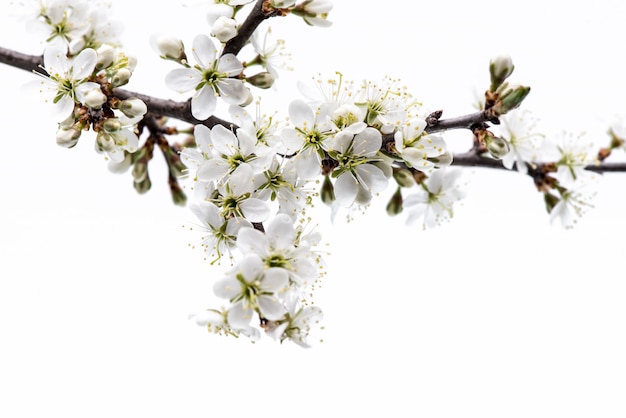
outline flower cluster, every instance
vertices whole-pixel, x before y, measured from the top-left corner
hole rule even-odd
[[[52,0],[45,2],[37,1],[37,13],[34,23],[50,30],[43,56],[43,72],[41,79],[31,83],[31,87],[40,91],[48,102],[53,104],[61,121],[56,135],[57,143],[68,148],[76,145],[83,131],[91,128],[96,134],[95,146],[97,151],[104,153],[114,162],[122,162],[127,154],[134,153],[138,148],[139,140],[134,128],[148,110],[146,104],[136,98],[121,100],[114,97],[112,90],[128,83],[136,64],[136,60],[121,50],[114,39],[116,25],[106,19],[106,15],[101,15],[96,4],[78,0]]]

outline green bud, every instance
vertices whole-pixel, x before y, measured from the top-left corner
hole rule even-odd
[[[386,207],[386,210],[389,216],[394,216],[400,214],[403,210],[403,199],[401,191],[401,187],[398,187],[396,191],[391,198]]]
[[[393,176],[397,183],[401,187],[413,187],[416,183],[412,173],[407,169],[394,169]]]
[[[514,68],[511,57],[507,55],[501,55],[491,59],[489,67],[491,82],[490,91],[495,92],[513,72]]]
[[[492,157],[499,160],[503,158],[509,153],[510,149],[508,142],[502,138],[489,135],[485,135],[485,144],[488,151]]]
[[[185,206],[186,204],[187,199],[186,195],[178,184],[177,182],[170,182],[170,190],[174,204],[180,206]]]
[[[267,89],[271,87],[275,81],[275,77],[271,73],[267,72],[261,72],[250,77],[246,77],[246,81],[256,87],[263,89]]]
[[[132,175],[135,182],[140,182],[145,180],[148,176],[148,168],[147,164],[140,162],[138,162],[133,166]]]
[[[324,176],[324,180],[322,185],[320,194],[322,202],[330,206],[335,199],[334,191],[334,187],[331,181],[329,176]]]
[[[122,129],[122,125],[120,121],[116,118],[110,118],[106,120],[105,120],[103,124],[104,131],[107,133],[114,133],[118,132]]]
[[[499,114],[503,115],[516,108],[520,106],[522,102],[530,92],[530,87],[522,86],[514,86],[505,90],[501,96],[499,101],[500,105]]]
[[[143,194],[150,190],[151,186],[151,181],[150,179],[147,175],[146,178],[139,182],[135,181],[134,180],[133,185],[135,189],[139,194]]]
[[[550,193],[546,192],[544,194],[544,200],[546,207],[548,213],[551,213],[555,206],[559,203],[560,199],[556,196]]]

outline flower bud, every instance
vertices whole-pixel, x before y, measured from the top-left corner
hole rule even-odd
[[[135,181],[134,180],[133,185],[135,189],[139,194],[143,194],[149,191],[151,187],[151,181],[150,179],[147,175],[143,180],[139,182]]]
[[[70,148],[74,147],[77,143],[81,134],[81,130],[77,129],[73,127],[67,128],[61,128],[57,130],[56,137],[56,141],[58,145],[66,148]]]
[[[103,124],[103,127],[106,133],[113,133],[118,132],[122,129],[122,125],[118,118],[110,118],[106,120],[105,120]]]
[[[147,107],[145,103],[141,100],[136,98],[131,98],[121,101],[119,105],[119,110],[126,116],[131,119],[136,117],[145,115],[147,112]]]
[[[246,80],[249,83],[259,88],[264,89],[270,88],[273,84],[275,80],[274,76],[268,72],[262,72],[249,77],[247,77]]]
[[[135,182],[141,182],[145,180],[148,176],[148,165],[142,162],[138,162],[133,166],[132,175]]]
[[[510,148],[506,140],[502,138],[489,135],[485,135],[485,144],[488,151],[492,157],[499,160],[505,157],[509,152]]]
[[[179,62],[186,58],[184,50],[184,45],[182,41],[178,38],[171,36],[166,35],[162,35],[154,38],[154,47],[158,52],[162,58],[172,60]]]
[[[211,35],[217,38],[220,42],[224,43],[236,36],[238,31],[237,28],[237,23],[235,19],[229,18],[225,16],[219,16],[215,21],[212,27],[211,31]]]
[[[83,100],[83,104],[90,108],[95,109],[100,109],[104,103],[106,103],[107,99],[108,99],[106,95],[101,92],[100,88],[95,88],[90,90],[84,94]]]
[[[388,203],[386,207],[386,212],[387,210],[388,215],[393,216],[400,214],[403,210],[403,199],[400,186],[396,191]]]
[[[132,74],[131,71],[126,68],[121,68],[115,72],[111,79],[111,86],[114,88],[122,86],[128,83],[129,80]]]
[[[500,85],[513,73],[514,67],[511,57],[507,55],[499,55],[491,60],[489,67],[491,80],[491,84],[490,91],[495,92]]]
[[[108,44],[103,44],[96,50],[97,54],[97,60],[95,68],[98,71],[110,67],[114,63],[115,59],[115,48]]]
[[[415,180],[412,174],[409,170],[405,169],[394,169],[393,176],[397,183],[401,187],[411,187],[416,184]]]
[[[544,200],[546,207],[548,213],[551,213],[555,206],[559,203],[560,199],[556,196],[548,192],[544,192]]]
[[[500,115],[503,115],[516,108],[520,106],[522,102],[529,93],[530,91],[530,87],[522,86],[513,86],[508,88],[501,94],[499,102],[500,106],[499,111]]]
[[[97,135],[96,140],[96,149],[101,152],[112,152],[115,148],[115,141],[113,137],[103,131],[99,131]]]
[[[170,190],[172,198],[173,201],[175,205],[180,206],[185,206],[187,201],[187,197],[177,182],[170,182]]]
[[[322,202],[328,205],[331,205],[335,199],[334,188],[329,176],[324,176],[324,180],[321,188],[320,195]]]

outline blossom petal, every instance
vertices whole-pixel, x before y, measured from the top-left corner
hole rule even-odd
[[[269,320],[277,320],[281,319],[284,315],[286,311],[283,305],[279,302],[277,298],[271,296],[265,295],[261,295],[258,299],[259,308],[261,312],[264,317]]]
[[[96,51],[90,48],[87,48],[80,52],[74,59],[72,63],[73,72],[72,75],[75,80],[82,80],[88,77],[93,73],[95,66],[97,62],[97,55]]]
[[[167,87],[179,93],[182,93],[194,90],[198,84],[202,81],[200,73],[197,70],[189,68],[182,68],[178,69],[174,69],[167,74],[165,78],[165,83]]]
[[[214,43],[208,36],[200,34],[195,37],[193,41],[192,48],[192,52],[198,64],[204,68],[210,68],[213,64],[217,55],[217,49]]]
[[[358,182],[354,176],[350,173],[347,172],[340,175],[337,179],[335,183],[335,194],[338,204],[344,207],[348,207],[352,205],[357,197],[359,186]]]
[[[192,115],[199,120],[206,120],[214,113],[217,106],[217,99],[215,94],[213,90],[206,86],[195,93],[191,101],[191,107]]]
[[[222,56],[219,60],[217,70],[221,73],[226,73],[227,77],[231,77],[237,76],[242,72],[243,68],[242,64],[237,58],[234,54],[229,53]]]

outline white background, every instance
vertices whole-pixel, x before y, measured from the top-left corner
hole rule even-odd
[[[189,210],[171,204],[159,155],[153,165],[153,191],[141,196],[134,193],[130,174],[110,174],[102,155],[96,154],[89,134],[71,151],[55,145],[56,122],[40,98],[28,96],[19,87],[34,76],[8,66],[0,66],[0,89],[2,93],[0,175],[0,417],[296,417],[345,416],[425,417],[626,417],[626,319],[624,257],[626,175],[610,174],[603,179],[592,209],[571,232],[552,226],[529,177],[497,171],[467,169],[468,195],[450,223],[433,231],[404,227],[403,220],[384,217],[382,200],[349,225],[340,218],[331,226],[327,209],[321,205],[314,214],[329,248],[329,272],[315,298],[325,313],[324,342],[308,350],[264,338],[258,343],[210,335],[187,319],[188,314],[216,304],[210,288],[220,274],[187,245],[199,242],[200,233],[188,230],[195,222]],[[282,76],[272,99],[264,101],[264,110],[286,116],[286,103],[299,96],[294,80],[341,71],[347,79],[378,79],[384,75],[401,78],[418,100],[450,117],[473,112],[474,92],[487,88],[489,59],[499,52],[510,52],[517,67],[512,79],[533,88],[524,106],[540,118],[542,131],[549,136],[560,130],[583,131],[601,146],[607,143],[606,129],[617,115],[626,115],[626,88],[623,52],[625,3],[617,1],[571,2],[528,1],[505,7],[501,1],[336,1],[330,29],[310,28],[293,16],[271,21],[274,32],[287,41],[296,72]],[[124,22],[123,45],[140,59],[129,89],[165,98],[185,99],[163,87],[163,78],[172,66],[160,61],[147,44],[151,32],[177,33],[189,46],[194,34],[207,31],[203,7],[183,8],[174,1],[113,1],[112,15]],[[3,15],[1,45],[36,55],[42,46],[14,18]],[[449,141],[463,150],[471,142],[467,133],[453,133]]]

